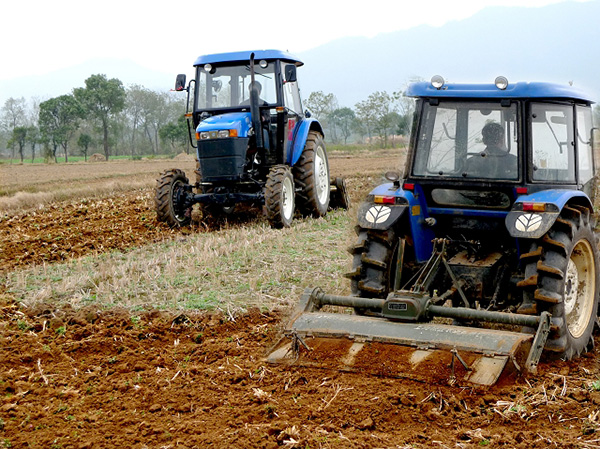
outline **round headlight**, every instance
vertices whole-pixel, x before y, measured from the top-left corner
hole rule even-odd
[[[212,65],[210,64],[205,64],[203,68],[205,72],[211,72],[212,68]]]
[[[495,80],[495,84],[497,88],[501,90],[505,90],[506,89],[508,85],[508,81],[506,77],[502,76],[498,76]]]
[[[445,81],[444,81],[443,77],[439,75],[434,75],[431,80],[431,84],[435,89],[439,89],[443,86]]]
[[[264,69],[265,68],[269,65],[268,64],[266,60],[262,60],[259,62],[259,66]]]

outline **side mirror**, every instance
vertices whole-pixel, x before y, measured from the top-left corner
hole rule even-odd
[[[296,70],[296,66],[291,64],[289,64],[285,66],[285,81],[288,82],[295,82],[297,81]]]
[[[181,91],[186,90],[185,85],[186,87],[186,75],[184,74],[178,74],[176,78],[175,89],[175,91]]]

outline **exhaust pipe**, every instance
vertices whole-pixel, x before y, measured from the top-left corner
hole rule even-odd
[[[259,95],[256,87],[255,80],[254,57],[254,53],[251,53],[250,58],[251,89],[250,90],[250,106],[251,118],[255,134],[257,148],[264,148],[264,143],[263,139],[261,118],[259,106]]]

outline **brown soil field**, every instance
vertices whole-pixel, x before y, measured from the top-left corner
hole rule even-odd
[[[443,375],[426,382],[408,377],[392,378],[296,366],[272,366],[263,361],[268,349],[278,338],[286,310],[252,311],[237,316],[194,312],[184,314],[156,311],[101,310],[89,306],[79,309],[40,304],[30,308],[20,305],[0,284],[0,448],[207,448],[479,448],[483,447],[530,448],[600,448],[600,369],[598,347],[578,360],[541,363],[537,375],[510,377],[500,384],[486,389],[459,384],[450,385]],[[22,269],[31,264],[47,264],[115,249],[123,250],[193,232],[210,232],[223,224],[215,220],[177,232],[155,222],[150,187],[141,187],[135,191],[67,201],[17,212],[2,212],[0,220],[0,274]],[[398,157],[383,155],[376,157],[331,158],[332,174],[348,176],[354,202],[365,193],[366,178],[375,185],[384,171],[398,167]],[[135,163],[125,169],[117,164],[102,177],[103,164],[91,164],[101,184],[119,170],[151,186],[159,170],[173,166],[189,169],[181,163],[172,162],[164,167],[136,175]],[[85,184],[85,176],[73,169],[54,178],[16,165],[23,179],[35,179],[52,190],[65,178]],[[227,225],[245,226],[263,217],[247,218]],[[5,167],[0,167],[0,187],[5,187]],[[386,361],[373,360],[373,372],[378,372],[377,365]],[[20,192],[27,180],[13,188]]]

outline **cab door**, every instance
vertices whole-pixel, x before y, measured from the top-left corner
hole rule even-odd
[[[283,76],[284,78],[283,88],[284,96],[284,104],[285,108],[282,113],[284,116],[282,119],[284,125],[283,142],[284,153],[283,161],[288,163],[291,156],[291,146],[293,139],[294,131],[303,117],[301,101],[298,84],[296,77],[295,64],[284,64]]]

